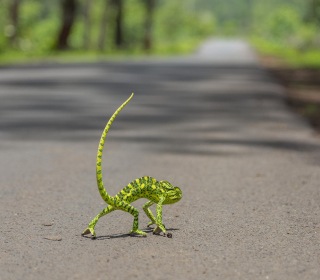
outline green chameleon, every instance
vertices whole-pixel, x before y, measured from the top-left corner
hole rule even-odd
[[[144,204],[143,209],[151,221],[148,226],[155,224],[157,226],[152,233],[156,234],[162,231],[166,234],[166,230],[164,225],[162,222],[162,205],[168,204],[172,204],[179,201],[182,197],[182,193],[180,188],[174,186],[166,181],[158,181],[151,177],[142,177],[133,181],[120,191],[116,196],[112,197],[108,195],[103,185],[101,170],[101,161],[104,144],[107,133],[113,121],[118,114],[131,99],[133,96],[133,92],[129,99],[120,106],[110,119],[103,132],[101,137],[97,154],[97,160],[96,171],[97,183],[100,194],[103,199],[109,206],[100,212],[89,224],[87,229],[81,234],[83,235],[92,234],[94,239],[96,235],[94,228],[99,219],[103,216],[115,210],[120,210],[125,211],[134,216],[133,227],[129,234],[134,233],[145,236],[148,234],[138,229],[138,223],[139,211],[130,204],[132,202],[144,197],[150,201]],[[155,218],[149,208],[149,207],[155,203],[157,204],[157,218]]]

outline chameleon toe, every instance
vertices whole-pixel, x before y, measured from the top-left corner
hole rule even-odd
[[[129,233],[130,236],[132,233],[137,233],[135,234],[142,235],[143,237],[147,237],[147,234],[145,232],[138,230],[131,230]]]
[[[87,228],[81,235],[83,236],[91,233],[89,228]]]

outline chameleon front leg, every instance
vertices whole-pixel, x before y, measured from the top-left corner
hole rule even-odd
[[[144,204],[143,209],[144,211],[151,221],[152,222],[149,222],[147,226],[149,227],[149,226],[157,223],[157,222],[150,209],[149,208],[150,206],[154,204],[154,202],[152,201],[148,201],[148,202]]]
[[[165,233],[166,233],[166,230],[164,224],[162,222],[162,204],[165,200],[165,197],[162,197],[159,201],[157,205],[157,223],[156,221],[157,226],[154,230],[153,233],[156,234],[162,231]]]
[[[108,207],[103,210],[89,223],[88,227],[82,234],[82,235],[86,235],[90,233],[95,237],[96,237],[96,232],[95,234],[94,228],[99,219],[100,218],[105,215],[115,210],[115,208],[113,206],[109,205]]]

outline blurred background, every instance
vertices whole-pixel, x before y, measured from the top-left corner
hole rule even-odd
[[[207,38],[239,38],[250,43],[259,55],[259,63],[269,70],[287,89],[289,105],[298,113],[307,117],[320,132],[320,34],[319,30],[320,20],[320,0],[184,0],[23,0],[0,0],[0,64],[33,63],[47,61],[70,62],[91,62],[115,59],[140,58],[144,56],[167,56],[193,54]]]
[[[89,60],[104,56],[142,55],[146,53],[161,55],[182,54],[189,53],[196,49],[200,42],[209,36],[228,37],[243,37],[250,41],[261,53],[277,56],[295,65],[312,66],[318,67],[320,63],[319,47],[320,43],[319,25],[320,21],[320,0],[184,0],[64,0],[0,0],[0,60],[2,64],[20,61],[33,61],[38,59],[58,57],[62,59]]]
[[[181,279],[183,274],[185,279],[319,279],[320,173],[320,0],[0,0],[0,216],[2,237],[0,244],[0,279],[96,279],[103,275],[120,279]],[[163,218],[175,237],[158,243],[151,233],[147,240],[125,237],[132,224],[132,217],[126,213],[111,215],[98,224],[98,240],[94,244],[79,236],[103,204],[95,185],[95,166],[97,148],[101,133],[111,115],[133,92],[136,96],[117,117],[108,134],[103,163],[104,181],[110,194],[114,195],[135,178],[146,176],[169,181],[183,189],[184,197],[182,201],[169,207]],[[144,229],[148,218],[141,211],[140,229]],[[305,119],[288,110],[288,104]],[[143,201],[139,200],[136,205],[142,210]],[[306,119],[312,123],[318,132],[309,126]]]

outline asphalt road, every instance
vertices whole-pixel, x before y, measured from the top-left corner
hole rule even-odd
[[[141,61],[104,62],[80,64],[48,64],[0,67],[0,279],[261,279],[320,279],[320,141],[306,122],[288,110],[284,98],[284,89],[257,64],[254,53],[243,41],[210,41],[204,44],[194,56],[165,59],[146,59]],[[131,237],[126,234],[132,229],[133,216],[121,211],[115,211],[100,219],[96,227],[97,239],[93,240],[80,235],[87,225],[105,206],[96,187],[95,170],[96,151],[103,128],[114,111],[130,96],[131,92],[135,93],[134,98],[115,120],[107,137],[102,166],[104,182],[109,194],[114,195],[132,180],[144,176],[152,176],[160,180],[167,180],[183,189],[183,200],[173,205],[164,206],[163,221],[173,238],[153,235],[146,227],[148,220],[142,210],[144,198],[132,204],[140,210],[140,229],[148,231],[148,238]]]

